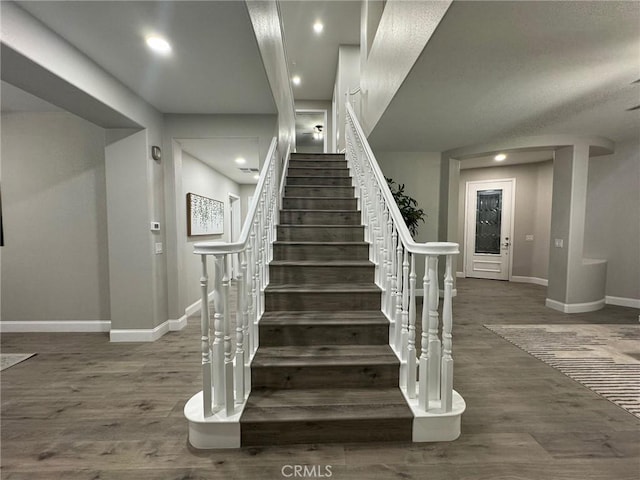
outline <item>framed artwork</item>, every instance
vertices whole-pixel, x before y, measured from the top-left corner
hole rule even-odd
[[[224,223],[224,203],[219,201],[215,200],[192,193],[187,193],[187,232],[188,236],[206,235],[222,234]]]

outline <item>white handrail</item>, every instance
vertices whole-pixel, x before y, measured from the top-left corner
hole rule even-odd
[[[459,253],[459,244],[448,242],[434,242],[418,243],[413,240],[351,105],[347,101],[345,138],[347,163],[352,172],[356,194],[359,200],[365,232],[365,239],[370,245],[370,258],[375,267],[375,279],[382,291],[382,311],[390,321],[390,344],[401,361],[400,376],[400,386],[408,399],[415,404],[417,414],[448,414],[454,410],[454,404],[461,398],[453,389],[453,340],[452,336],[453,256]],[[424,257],[422,331],[419,351],[416,344],[416,256]],[[445,258],[445,271],[443,279],[444,293],[441,328],[438,308],[439,292],[438,261],[441,256]]]
[[[430,255],[459,254],[459,244],[450,242],[434,242],[418,243],[414,241],[407,227],[380,168],[377,161],[370,161],[376,158],[372,151],[361,126],[358,121],[354,121],[353,124],[355,131],[364,148],[371,167],[384,197],[385,202],[398,229],[398,233],[405,247],[412,253]],[[350,103],[346,103],[346,108],[348,113],[352,119],[357,119],[356,115]]]

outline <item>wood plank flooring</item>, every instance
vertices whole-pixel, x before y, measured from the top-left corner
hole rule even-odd
[[[454,303],[454,333],[455,387],[468,403],[462,419],[462,436],[455,442],[428,444],[401,443],[302,445],[229,450],[197,451],[187,445],[187,425],[181,411],[187,399],[200,389],[199,320],[191,317],[188,327],[149,344],[110,344],[106,334],[2,334],[2,352],[38,351],[38,355],[1,373],[1,416],[0,477],[4,480],[155,480],[220,479],[267,480],[284,478],[282,466],[299,464],[331,466],[331,478],[338,480],[439,479],[580,480],[584,479],[639,480],[640,476],[640,420],[484,328],[482,324],[577,323],[638,323],[638,310],[609,306],[600,312],[568,315],[544,308],[544,287],[459,278]]]

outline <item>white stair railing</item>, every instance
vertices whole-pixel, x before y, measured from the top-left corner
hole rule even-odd
[[[276,138],[273,138],[257,184],[253,198],[238,241],[233,243],[219,242],[200,242],[195,244],[194,253],[201,256],[202,270],[201,283],[201,342],[203,389],[203,410],[205,419],[215,414],[228,417],[236,413],[236,405],[245,402],[251,387],[249,366],[258,346],[258,322],[264,310],[264,290],[269,281],[268,265],[272,257],[272,245],[274,240],[281,196]],[[240,268],[236,283],[235,350],[233,349],[230,305],[230,281],[228,255],[238,255]],[[207,262],[209,255],[214,257],[213,288],[213,327],[210,321],[210,311],[208,297],[208,269]]]
[[[392,324],[390,343],[401,360],[400,385],[409,399],[417,399],[419,411],[433,413],[447,413],[452,411],[453,397],[452,318],[453,277],[452,272],[453,257],[459,253],[458,243],[440,242],[416,243],[412,238],[351,105],[346,103],[346,156],[354,181],[356,195],[359,199],[365,230],[365,239],[370,245],[370,258],[376,267],[376,282],[382,289],[382,309]],[[425,263],[425,273],[423,279],[422,328],[420,346],[416,349],[416,264],[419,260]],[[442,323],[440,327],[438,310],[439,296],[438,262],[441,257],[445,260]]]

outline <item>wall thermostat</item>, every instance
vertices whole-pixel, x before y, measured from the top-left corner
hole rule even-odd
[[[157,161],[160,161],[161,159],[161,150],[159,146],[152,146],[151,151],[152,158]]]

